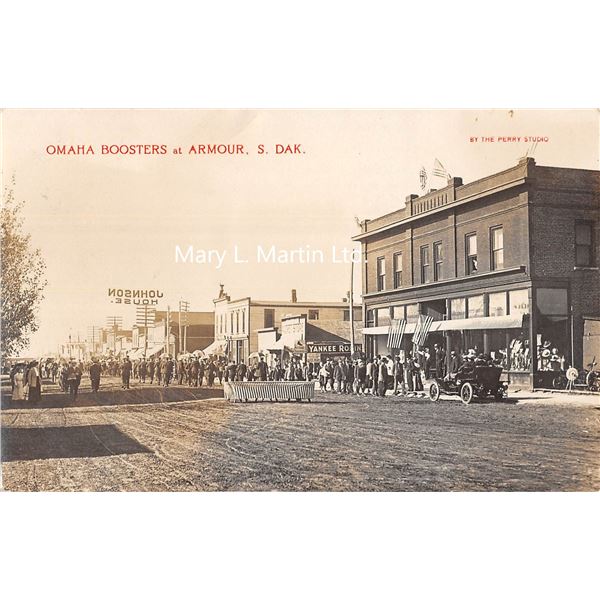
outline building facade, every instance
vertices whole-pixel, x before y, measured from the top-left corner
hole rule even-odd
[[[336,321],[350,321],[350,311],[348,302],[312,302],[298,301],[296,291],[292,290],[291,299],[287,301],[267,301],[255,300],[249,297],[232,300],[221,287],[219,297],[214,300],[215,309],[214,316],[214,342],[208,351],[217,351],[237,362],[247,362],[249,355],[260,350],[259,343],[259,330],[281,330],[282,322],[288,317],[303,317],[307,323],[317,325],[321,322]],[[354,316],[357,321],[361,319],[361,307],[354,307]]]
[[[598,269],[600,202],[600,171],[538,166],[532,158],[525,158],[512,168],[464,185],[460,178],[452,178],[446,187],[421,196],[408,195],[404,209],[362,223],[361,233],[352,239],[361,242],[363,258],[363,291],[366,349],[369,354],[388,354],[387,335],[392,318],[407,320],[405,343],[410,344],[411,334],[419,314],[430,315],[434,319],[427,345],[444,344],[448,355],[451,349],[461,353],[470,348],[501,358],[511,381],[538,385],[544,371],[584,366],[584,330],[592,330],[600,315],[600,277]],[[592,351],[587,343],[586,356]]]
[[[183,352],[190,352],[203,349],[214,341],[214,313],[210,311],[189,311],[185,312],[173,311],[161,311],[157,310],[154,315],[154,320],[148,328],[147,340],[144,326],[133,325],[133,347],[136,351],[133,358],[141,358],[144,354],[148,357],[168,351],[169,355],[176,356]],[[169,342],[167,347],[167,318],[169,322]]]

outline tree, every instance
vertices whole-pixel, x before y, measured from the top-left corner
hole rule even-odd
[[[20,213],[24,202],[15,200],[13,188],[5,188],[3,202],[0,212],[1,236],[1,265],[0,272],[1,294],[1,308],[0,351],[3,357],[17,354],[28,345],[30,335],[38,329],[36,314],[43,296],[43,290],[47,283],[44,276],[46,266],[39,250],[31,247],[30,236],[23,231],[23,220]]]

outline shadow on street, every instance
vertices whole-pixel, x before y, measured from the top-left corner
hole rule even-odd
[[[149,453],[150,450],[122,432],[115,425],[88,425],[84,426],[54,427],[19,428],[2,427],[2,460],[6,462],[29,460],[101,457],[122,454]]]

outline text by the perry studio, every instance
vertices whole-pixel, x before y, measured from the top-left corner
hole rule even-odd
[[[314,248],[309,245],[301,246],[294,248],[282,248],[275,245],[257,245],[253,251],[243,250],[236,245],[229,248],[199,248],[192,245],[175,245],[174,250],[174,257],[175,263],[207,265],[220,270],[227,261],[233,264],[278,264],[282,265],[291,264],[324,264],[328,262],[334,264],[347,264],[361,262],[361,254],[359,248],[339,248],[334,245],[327,249],[319,248]]]

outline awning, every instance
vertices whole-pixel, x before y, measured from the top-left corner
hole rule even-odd
[[[224,355],[226,351],[227,347],[227,340],[214,340],[210,345],[206,347],[203,351],[205,355]]]
[[[440,321],[434,322],[430,331],[478,330],[501,329],[521,328],[523,321],[523,315],[509,315],[507,316],[483,317],[464,319],[459,319]]]
[[[155,355],[160,353],[164,351],[164,344],[157,344],[155,345],[149,346],[146,352],[146,356],[147,358]]]
[[[510,315],[506,316],[486,317],[479,317],[475,318],[434,321],[430,329],[430,333],[442,331],[478,330],[501,329],[508,329],[521,328],[523,323],[523,315]],[[380,326],[376,327],[367,327],[362,330],[363,334],[368,335],[387,335],[389,331],[389,326]],[[406,325],[405,334],[410,334],[414,333],[415,323]]]
[[[362,333],[366,335],[388,335],[389,329],[389,325],[384,326],[368,327],[362,328]],[[404,334],[410,334],[414,333],[416,323],[411,323],[406,325]]]
[[[285,349],[283,337],[278,340],[267,344],[266,343],[266,347],[261,350],[268,351],[280,351]]]

